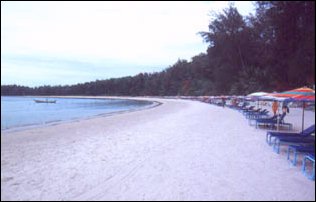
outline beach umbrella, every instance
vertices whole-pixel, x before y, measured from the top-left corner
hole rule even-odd
[[[303,110],[302,119],[302,132],[304,129],[304,113],[305,103],[308,102],[315,102],[315,91],[312,89],[305,87],[301,87],[303,88],[298,88],[291,90],[278,93],[267,94],[270,96],[278,98],[284,98],[288,101],[300,102],[304,103],[302,105]]]
[[[253,92],[255,93],[247,94],[249,95],[245,96],[251,100],[257,101],[257,106],[259,109],[259,101],[261,97],[266,95],[269,93],[263,92]]]
[[[277,101],[279,103],[283,102],[288,101],[289,101],[289,98],[283,97],[278,97],[273,95],[276,93],[266,93],[268,94],[258,97],[258,100],[265,101]],[[277,130],[279,130],[279,118],[277,121]],[[278,108],[278,114],[279,112],[279,107]],[[280,104],[278,104],[278,105],[279,106]]]
[[[303,88],[299,88],[291,90],[278,93],[274,93],[268,94],[273,96],[275,97],[288,98],[289,98],[295,101],[315,101],[315,91],[312,89],[305,87],[301,87]]]
[[[255,92],[250,94],[246,95],[249,97],[259,97],[269,94],[265,92]]]
[[[255,93],[248,94],[246,97],[246,99],[248,99],[256,101],[260,100],[261,97],[269,94],[265,92],[253,92]]]

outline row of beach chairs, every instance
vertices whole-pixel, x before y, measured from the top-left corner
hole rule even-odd
[[[268,110],[259,108],[257,109],[253,106],[248,107],[246,102],[239,105],[229,105],[227,106],[231,108],[237,110],[243,114],[248,121],[249,125],[255,125],[256,127],[257,128],[262,126],[264,127],[268,127],[268,129],[275,129],[279,127],[287,127],[288,130],[292,130],[294,126],[290,123],[286,123],[284,120],[285,115],[286,116],[285,112],[279,115],[269,116],[269,112]]]
[[[268,145],[272,146],[274,152],[280,154],[280,147],[284,145],[287,146],[287,160],[289,160],[293,166],[296,166],[298,161],[298,156],[302,154],[302,171],[305,176],[312,180],[315,180],[315,136],[311,135],[315,133],[315,124],[298,133],[280,132],[276,132],[268,131],[266,135],[266,141]],[[308,169],[308,164],[310,164],[311,169]]]
[[[266,141],[268,145],[272,146],[274,152],[280,154],[280,146],[287,145],[287,158],[293,166],[297,166],[298,156],[302,154],[302,171],[305,176],[312,180],[315,180],[315,136],[311,135],[315,133],[315,125],[313,125],[299,133],[287,132],[272,131],[268,131],[266,135]],[[255,110],[253,106],[249,107],[243,105],[235,109],[239,111],[249,120],[249,124],[252,125],[252,122],[255,122],[255,127],[257,128],[262,125],[268,127],[268,129],[275,129],[278,127],[287,127],[288,131],[291,131],[293,128],[293,124],[284,122],[284,118],[286,115],[286,113],[269,117],[267,110],[256,109]]]
[[[279,154],[280,152],[281,146],[287,146],[287,160],[294,166],[296,166],[300,155],[301,156],[302,172],[308,179],[315,180],[315,136],[311,135],[315,133],[315,124],[309,127],[299,133],[290,132],[293,128],[293,124],[284,122],[284,118],[286,115],[286,113],[269,117],[267,110],[261,109],[256,109],[252,106],[247,107],[247,103],[245,103],[235,106],[227,106],[233,109],[237,110],[243,114],[248,121],[249,125],[253,125],[257,128],[261,126],[265,126],[269,129],[275,129],[278,127],[287,127],[288,131],[284,132],[276,131],[268,131],[266,134],[266,140],[267,144],[273,148],[273,151]]]

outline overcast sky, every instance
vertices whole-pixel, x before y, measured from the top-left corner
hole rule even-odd
[[[179,58],[189,60],[194,56],[202,52],[206,52],[208,46],[196,32],[207,31],[211,12],[219,13],[228,6],[228,2],[103,2],[5,2],[1,1],[1,84],[15,84],[29,86],[74,84],[104,79],[135,75],[141,72],[158,72],[175,63]],[[234,2],[238,10],[244,16],[254,12],[254,6],[252,2]]]

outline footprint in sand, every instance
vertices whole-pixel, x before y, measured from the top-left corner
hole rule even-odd
[[[1,177],[1,182],[7,182],[14,179],[13,177],[3,177],[2,179]]]

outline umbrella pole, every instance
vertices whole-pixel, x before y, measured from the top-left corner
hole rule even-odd
[[[302,132],[304,129],[304,114],[305,102],[303,100],[303,108],[302,121]]]
[[[278,102],[278,106],[277,119],[277,131],[279,131],[279,126],[280,116],[279,118],[280,113],[279,109],[281,102]]]

